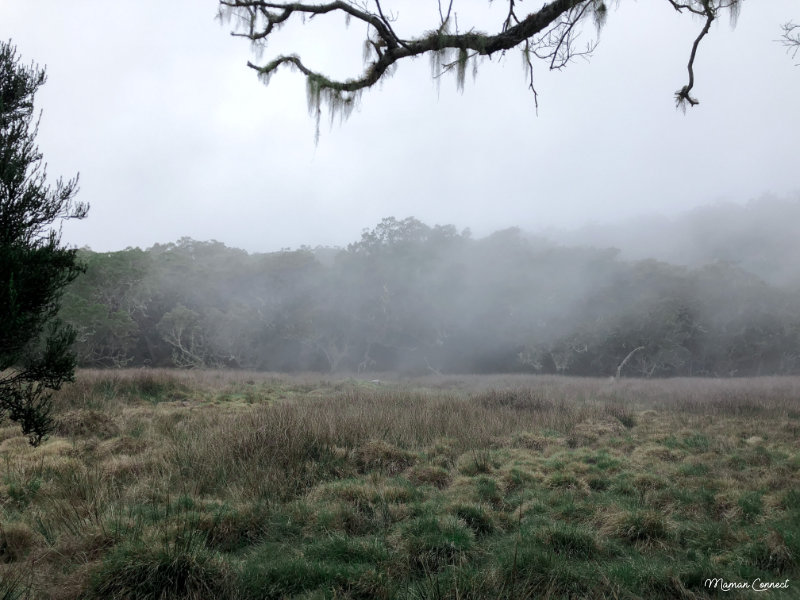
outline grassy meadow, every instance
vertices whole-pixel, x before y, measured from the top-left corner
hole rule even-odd
[[[0,422],[0,600],[37,599],[372,599],[548,599],[769,598],[800,598],[800,378],[713,380],[608,380],[547,377],[435,377],[379,381],[216,371],[84,371],[55,397],[57,432],[38,448],[31,448],[14,423]],[[704,580],[717,577],[732,583],[788,583],[788,589],[724,591],[707,587]]]

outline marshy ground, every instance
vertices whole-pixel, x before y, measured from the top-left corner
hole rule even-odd
[[[723,592],[705,585],[709,577],[731,582],[789,584],[758,597],[800,598],[800,378],[706,380],[616,381],[546,377],[439,377],[377,381],[214,371],[129,371],[80,371],[77,382],[57,394],[57,432],[38,448],[32,448],[11,422],[0,423],[0,599],[137,598],[252,599],[275,598],[555,599],[752,597],[752,590]]]

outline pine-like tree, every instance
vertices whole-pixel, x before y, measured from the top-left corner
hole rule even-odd
[[[51,187],[46,181],[46,166],[35,142],[39,120],[34,111],[34,94],[46,81],[45,71],[34,64],[22,65],[13,43],[0,41],[0,420],[7,417],[18,423],[33,445],[37,445],[53,428],[50,393],[74,378],[75,359],[70,349],[75,333],[56,319],[63,288],[82,272],[75,250],[62,246],[60,224],[66,219],[81,219],[87,215],[88,205],[73,201],[77,191],[77,176],[65,182],[60,179]]]

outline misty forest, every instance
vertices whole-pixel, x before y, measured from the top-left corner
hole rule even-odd
[[[80,252],[88,271],[66,290],[61,316],[78,330],[77,353],[84,367],[135,366],[361,373],[393,371],[408,375],[439,373],[527,373],[634,377],[787,375],[800,373],[800,248],[795,225],[800,219],[800,199],[766,199],[743,206],[726,204],[700,209],[672,219],[592,228],[544,237],[509,228],[478,239],[449,225],[429,226],[413,218],[386,218],[346,248],[318,247],[251,255],[219,243],[184,239],[144,250],[133,248],[111,253]]]

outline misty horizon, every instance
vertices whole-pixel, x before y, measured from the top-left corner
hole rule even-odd
[[[800,218],[800,192],[783,196],[767,193],[744,202],[721,200],[668,214],[652,211],[628,217],[603,221],[593,220],[567,227],[543,226],[533,229],[514,222],[494,229],[449,221],[442,223],[424,223],[429,226],[452,226],[476,239],[481,239],[506,230],[518,229],[526,235],[554,245],[584,247],[613,248],[619,250],[621,259],[634,261],[650,258],[677,265],[696,266],[717,261],[733,262],[758,275],[758,270],[747,262],[752,258],[741,252],[732,257],[731,248],[719,249],[716,254],[709,249],[694,248],[698,243],[709,242],[709,235],[724,239],[727,235],[747,233],[750,250],[756,250],[756,241],[767,245],[776,238],[780,238],[785,246],[793,239],[793,218]],[[132,248],[145,249],[177,243],[184,238],[199,242],[222,243],[228,248],[254,255],[307,249],[336,251],[345,249],[378,223],[386,219],[418,219],[414,214],[401,215],[386,215],[376,222],[366,224],[350,238],[334,243],[309,239],[292,246],[251,248],[225,239],[198,239],[188,235],[181,235],[173,240],[159,240],[150,245],[139,245],[102,249],[95,248],[88,244],[74,246],[94,252],[115,252]],[[791,249],[786,248],[788,268],[793,265]],[[692,255],[693,249],[699,251],[699,255]],[[799,242],[796,255],[800,256]]]
[[[385,218],[344,247],[310,247],[252,254],[217,241],[200,241],[185,237],[175,242],[108,253],[81,252],[88,271],[67,289],[61,316],[79,332],[78,355],[82,366],[226,367],[278,371],[441,373],[531,373],[598,376],[620,374],[643,377],[696,376],[735,376],[800,373],[800,263],[800,241],[794,230],[800,215],[800,199],[763,199],[744,206],[720,205],[686,213],[670,222],[587,229],[571,241],[568,235],[545,237],[511,227],[480,237],[450,225],[428,225],[415,218]]]

